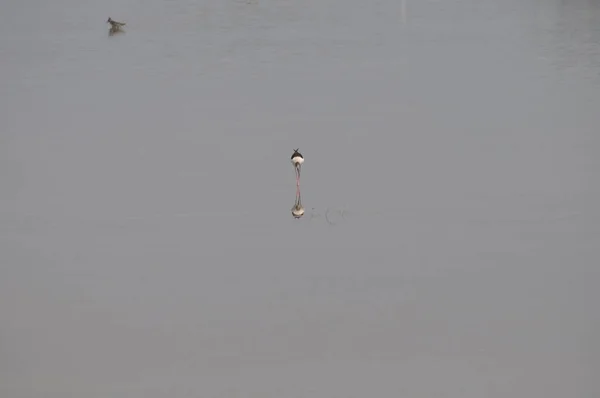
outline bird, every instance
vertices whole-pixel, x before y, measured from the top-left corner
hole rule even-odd
[[[295,149],[291,157],[291,161],[295,169],[296,173],[297,181],[297,185],[299,185],[300,181],[300,175],[301,167],[304,161],[303,155],[299,152],[299,148]]]
[[[114,21],[110,16],[106,22],[111,24],[111,28],[117,30],[126,25],[126,23],[122,22]]]

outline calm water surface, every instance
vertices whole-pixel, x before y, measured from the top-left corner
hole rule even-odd
[[[345,0],[110,0],[6,1],[0,31],[0,393],[5,398],[124,397],[323,397],[589,398],[600,396],[599,312],[600,204],[600,3],[596,0]],[[307,214],[298,221],[291,216],[296,184],[289,157],[296,146],[305,154],[301,195]],[[108,37],[107,17],[128,22],[124,33]]]

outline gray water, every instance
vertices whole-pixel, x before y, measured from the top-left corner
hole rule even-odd
[[[173,397],[273,398],[457,397],[590,398],[600,396],[600,302],[598,265],[600,261],[600,3],[596,0],[181,0],[29,0],[5,0],[0,27],[0,396],[4,398]],[[305,155],[300,187],[307,215],[296,221],[291,214],[296,187],[290,156],[296,146]],[[108,36],[107,17],[127,22],[124,33]]]

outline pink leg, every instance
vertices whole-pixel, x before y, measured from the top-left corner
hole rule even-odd
[[[296,172],[297,186],[301,185],[300,184],[300,170],[299,166],[296,166],[295,170]]]

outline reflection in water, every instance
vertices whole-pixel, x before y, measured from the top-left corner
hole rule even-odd
[[[116,35],[114,34],[119,34],[126,33],[121,28],[117,27],[111,27],[109,30],[108,35],[111,36]]]
[[[297,219],[301,218],[305,213],[305,210],[301,202],[301,195],[300,188],[301,187],[297,186],[295,201],[294,205],[291,210],[293,217]]]

